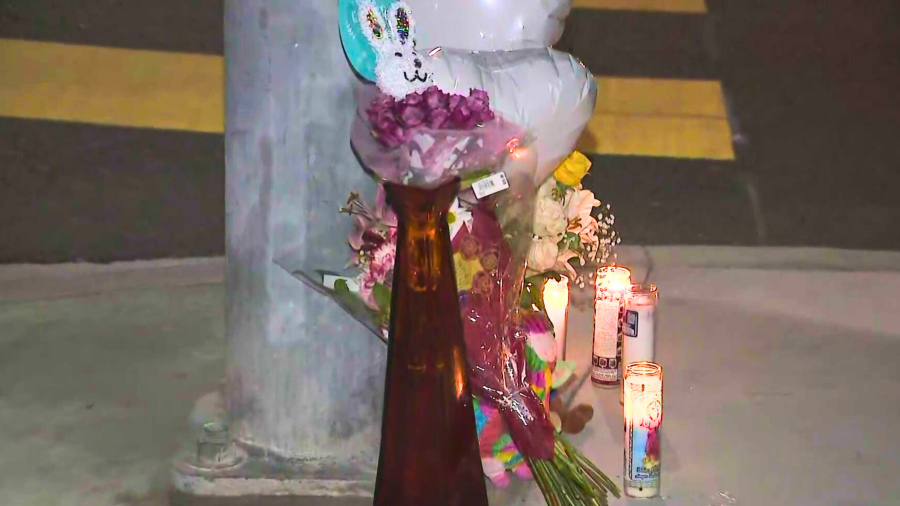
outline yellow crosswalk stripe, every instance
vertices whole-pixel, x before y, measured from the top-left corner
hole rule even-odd
[[[583,152],[613,155],[627,155],[657,157],[699,159],[734,160],[734,155],[731,145],[731,134],[726,121],[702,118],[656,117],[635,117],[604,115],[595,115],[591,120],[585,133],[580,140],[578,149]]]
[[[704,159],[734,160],[734,152],[720,83],[716,81],[600,77],[598,81],[599,93],[595,111],[579,143],[578,149],[585,152],[604,154]]]
[[[216,133],[223,133],[223,62],[220,56],[132,50],[0,39],[0,59],[5,70],[0,82],[0,116]],[[734,159],[720,84],[716,81],[645,79],[602,77],[596,110],[579,145],[580,150],[597,153],[692,158]]]
[[[710,80],[668,79],[638,78],[600,77],[597,79],[599,88],[596,112],[608,114],[682,116],[698,116],[718,118],[727,118],[720,81]]]
[[[0,39],[0,64],[3,68],[0,78],[0,116],[80,122],[97,124],[220,133],[224,131],[223,90],[223,60],[220,56],[121,49],[4,39]]]
[[[574,0],[573,7],[577,8],[609,10],[649,11],[691,13],[703,13],[707,12],[707,8],[705,0]]]

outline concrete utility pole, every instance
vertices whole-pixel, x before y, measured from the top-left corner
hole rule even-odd
[[[336,0],[226,0],[225,5],[226,112],[227,325],[228,368],[225,392],[230,446],[216,459],[176,465],[174,481],[178,489],[194,495],[258,495],[281,494],[350,497],[371,496],[379,444],[386,346],[339,307],[292,276],[292,271],[342,267],[346,260],[350,220],[336,212],[352,189],[373,195],[373,183],[362,171],[349,146],[349,126],[356,107],[352,89],[355,78],[346,62],[339,39]]]

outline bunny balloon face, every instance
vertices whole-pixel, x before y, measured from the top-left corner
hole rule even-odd
[[[428,61],[415,51],[415,24],[408,6],[402,2],[396,2],[387,9],[387,23],[378,5],[373,1],[368,0],[359,3],[348,27],[355,33],[362,33],[375,57],[374,75],[366,75],[371,63],[371,52],[364,66],[354,65],[363,76],[375,80],[379,88],[384,92],[399,99],[411,93],[423,90],[432,84],[432,73],[428,67]],[[352,63],[353,58],[346,42],[345,48]],[[342,23],[342,39],[344,34],[344,23]]]

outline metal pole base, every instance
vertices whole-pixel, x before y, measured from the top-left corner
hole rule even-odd
[[[184,497],[245,497],[294,497],[319,498],[318,504],[348,504],[371,504],[374,490],[374,471],[284,457],[247,442],[236,441],[225,447],[215,458],[204,458],[198,450],[198,456],[173,463],[171,471],[171,482],[177,495]],[[195,503],[181,501],[189,505]]]

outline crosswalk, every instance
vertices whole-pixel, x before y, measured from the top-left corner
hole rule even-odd
[[[10,131],[49,128],[77,132],[69,137],[100,136],[95,144],[143,153],[135,166],[178,163],[144,147],[141,142],[158,142],[156,132],[168,132],[167,138],[183,138],[183,146],[208,145],[210,134],[220,139],[224,129],[223,56],[191,51],[215,47],[222,33],[190,39],[190,47],[183,52],[145,34],[130,43],[124,30],[106,45],[102,30],[87,37],[75,29],[72,41],[59,34],[27,41],[27,29],[20,39],[0,38],[0,126]],[[707,8],[704,0],[575,0],[561,48],[582,59],[597,77],[600,91],[596,110],[578,146],[584,153],[611,159],[605,166],[614,168],[616,160],[638,159],[730,161],[734,158],[722,87],[704,57],[702,24]],[[76,242],[88,220],[76,219],[82,215],[102,216],[120,206],[135,206],[135,213],[149,214],[147,228],[152,228],[153,214],[149,206],[117,201],[114,191],[96,202],[75,201],[56,204],[63,220],[49,213],[33,220],[36,226],[71,226],[71,239]],[[128,164],[123,162],[124,155],[93,151],[65,167],[52,166],[60,161],[45,161],[29,135],[14,135],[31,155],[15,159],[51,172],[78,172],[80,163],[92,163],[85,175],[114,162],[117,177],[127,178]],[[205,179],[224,178],[220,151],[211,156],[196,153],[182,170]],[[187,227],[173,231],[174,256],[222,250],[222,243],[193,245],[194,238]],[[38,237],[31,242],[17,242],[17,254],[9,257],[0,249],[0,262],[44,256],[44,241]],[[79,256],[90,258],[94,247],[104,248],[102,240],[82,245]],[[220,214],[222,209],[192,209],[182,214]],[[197,6],[190,15],[221,17],[220,6],[204,15]],[[184,188],[186,202],[200,194],[201,188]],[[72,252],[66,251],[46,257],[61,262]],[[177,188],[180,181],[159,182],[155,186]],[[37,179],[28,184],[40,187],[44,180]],[[154,40],[143,49],[142,40]],[[137,178],[151,176],[145,170]],[[29,173],[25,177],[48,177]]]
[[[80,122],[105,125],[219,133],[223,131],[223,64],[221,56],[137,50],[15,40],[0,40],[0,59],[10,71],[0,83],[0,115],[28,119]],[[582,151],[604,154],[657,156],[687,158],[733,159],[730,136],[720,83],[716,81],[598,77],[600,92],[595,113],[579,146]]]
[[[734,160],[732,138],[725,107],[721,82],[688,75],[671,78],[636,77],[622,78],[612,75],[599,77],[600,92],[594,114],[579,145],[580,150],[601,155],[617,155],[719,160]],[[640,14],[628,18],[633,24],[651,23],[655,16],[666,16],[675,13],[700,21],[707,13],[705,0],[575,0],[570,19],[590,12],[594,17],[608,12],[626,11]],[[589,45],[581,45],[571,48],[581,58],[580,52],[590,52]],[[689,56],[674,54],[675,59]]]
[[[104,125],[172,130],[221,133],[224,125],[223,64],[221,56],[114,48],[17,40],[0,40],[0,61],[8,71],[0,81],[0,116],[29,119],[76,122]]]
[[[595,111],[578,146],[583,152],[611,155],[633,155],[659,157],[730,160],[734,158],[729,127],[720,83],[716,81],[620,78],[598,78],[600,90]]]
[[[722,2],[706,0],[576,0],[558,47],[580,58],[599,80],[600,94],[594,114],[578,146],[591,157],[595,165],[584,184],[613,209],[617,217],[616,225],[624,242],[632,244],[744,244],[759,241],[761,222],[751,210],[759,209],[742,161],[736,160],[731,122],[734,116],[728,108],[722,80],[723,65],[716,28],[722,17]]]
[[[223,132],[223,64],[221,56],[212,55],[113,48],[17,40],[0,39],[0,59],[8,71],[0,83],[0,116],[32,119],[203,132]],[[657,156],[683,158],[732,159],[733,154],[720,83],[716,81],[685,79],[618,78],[614,76],[601,76],[597,109],[578,148],[600,154]],[[575,0],[571,16],[576,17],[585,9],[655,13],[689,13],[702,17],[706,11],[705,0]]]

